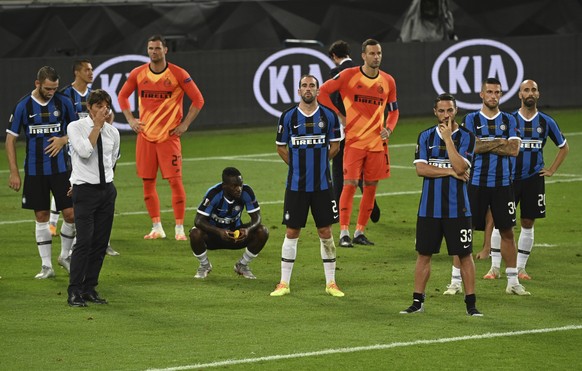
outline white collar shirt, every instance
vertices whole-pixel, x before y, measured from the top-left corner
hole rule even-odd
[[[86,117],[79,120],[72,122],[68,125],[67,132],[69,140],[72,169],[70,180],[71,185],[92,184],[100,184],[99,164],[97,144],[93,147],[89,139],[89,135],[94,125],[91,117]],[[114,177],[114,173],[113,169],[120,155],[120,135],[118,129],[110,124],[106,123],[101,130],[101,135],[103,147],[103,161],[105,173],[105,179],[106,183],[111,183]]]

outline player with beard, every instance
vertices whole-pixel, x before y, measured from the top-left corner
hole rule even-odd
[[[300,78],[298,93],[301,98],[299,104],[284,111],[279,119],[276,141],[278,154],[288,166],[288,172],[285,195],[283,222],[286,226],[286,232],[282,248],[281,271],[281,280],[270,296],[282,296],[290,293],[289,283],[297,253],[298,241],[301,229],[305,227],[310,208],[317,228],[320,244],[320,252],[323,263],[326,281],[325,292],[335,297],[343,297],[344,293],[340,290],[335,281],[336,261],[336,252],[331,225],[338,222],[338,211],[332,186],[329,162],[338,152],[341,135],[340,123],[336,114],[328,108],[318,104],[317,97],[319,90],[319,81],[313,75],[305,75]]]
[[[521,107],[513,113],[516,119],[522,138],[521,147],[513,168],[514,176],[513,188],[516,204],[520,204],[520,219],[521,229],[517,245],[518,251],[517,260],[518,278],[527,280],[531,279],[525,268],[534,243],[534,227],[535,219],[546,217],[545,188],[545,178],[554,175],[566,157],[569,151],[569,147],[555,120],[550,116],[538,110],[537,104],[540,97],[540,93],[537,83],[532,80],[525,80],[520,84],[519,97],[521,101]],[[484,278],[497,279],[500,268],[501,257],[499,253],[499,230],[495,229],[492,238],[491,253],[492,263],[490,271]],[[543,149],[549,137],[559,149],[550,167],[545,167]],[[485,250],[482,254],[488,254]]]
[[[500,230],[501,240],[500,251],[506,266],[507,284],[506,293],[520,295],[531,295],[519,282],[517,268],[517,255],[513,228],[516,223],[516,214],[513,190],[511,180],[511,158],[518,155],[521,141],[518,127],[514,115],[499,110],[499,101],[502,95],[501,84],[496,78],[488,78],[482,85],[480,94],[483,104],[481,110],[467,114],[463,120],[462,125],[475,134],[476,139],[475,154],[469,185],[469,195],[474,229],[481,231],[485,230],[487,212],[490,208],[495,226]],[[444,294],[454,294],[461,291],[460,287],[449,285],[448,289]],[[453,261],[454,269],[460,269],[459,257],[454,257]],[[491,272],[499,276],[499,271]]]

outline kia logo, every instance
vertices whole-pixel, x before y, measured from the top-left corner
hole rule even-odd
[[[314,76],[319,80],[320,84],[324,82],[322,71],[322,67],[330,69],[335,66],[328,56],[321,52],[312,49],[297,47],[283,50],[275,53],[264,60],[258,68],[254,76],[253,83],[253,89],[255,97],[262,108],[275,117],[279,117],[284,109],[288,108],[293,103],[298,103],[300,98],[297,92],[299,85],[300,77],[305,74],[309,74]],[[325,71],[326,77],[329,71]]]
[[[94,80],[92,87],[104,89],[112,97],[113,111],[116,113],[121,113],[117,97],[117,95],[127,78],[132,69],[144,63],[150,62],[149,57],[140,55],[124,55],[107,60],[93,70]],[[137,108],[137,99],[134,91],[129,98],[131,111],[135,112]],[[121,130],[131,130],[128,123],[114,121],[113,125]]]
[[[479,110],[482,106],[482,101],[478,95],[481,90],[481,86],[484,80],[491,77],[498,79],[501,83],[503,94],[500,100],[500,105],[510,99],[518,90],[523,78],[523,64],[518,54],[508,46],[500,42],[484,39],[472,39],[455,44],[442,52],[435,62],[432,69],[432,83],[435,90],[438,94],[445,92],[455,95],[458,107],[469,110]]]

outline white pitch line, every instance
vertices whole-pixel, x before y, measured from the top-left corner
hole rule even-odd
[[[560,327],[493,333],[487,333],[479,335],[471,335],[455,337],[412,341],[408,342],[397,342],[393,343],[331,349],[326,349],[318,351],[267,356],[261,357],[241,359],[235,359],[206,363],[201,363],[167,368],[149,369],[146,371],[174,371],[228,366],[242,364],[248,364],[269,361],[273,361],[285,359],[292,359],[321,356],[333,354],[342,354],[359,352],[376,350],[380,350],[421,345],[441,344],[454,342],[487,339],[543,333],[578,330],[582,329],[582,325],[571,325]]]

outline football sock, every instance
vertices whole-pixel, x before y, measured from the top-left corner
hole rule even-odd
[[[422,293],[413,292],[413,301],[412,306],[418,309],[420,309],[424,301],[425,297],[426,296]]]
[[[143,179],[143,185],[144,201],[150,217],[155,224],[154,218],[160,218],[160,203],[158,195],[156,188],[156,179]]]
[[[52,267],[51,257],[52,247],[52,237],[49,226],[49,222],[36,222],[35,230],[37,246],[42,263],[43,266]]]
[[[357,236],[361,235],[365,233],[363,232],[365,227],[358,224],[354,233],[354,238],[359,237]]]
[[[508,268],[510,267],[506,268],[506,273],[508,281],[508,285],[512,285],[511,286],[519,284],[519,282],[517,274],[517,268]]]
[[[358,186],[353,185],[349,185],[344,183],[344,185],[340,199],[340,225],[342,229],[346,229],[350,224],[351,216],[353,205],[353,200],[357,187]]]
[[[473,294],[467,295],[465,297],[466,309],[468,310],[476,307],[476,296],[473,292]]]
[[[362,197],[360,201],[359,212],[357,222],[358,225],[362,226],[361,230],[363,231],[369,220],[371,214],[374,207],[375,198],[377,186],[368,185],[364,185],[363,190]]]
[[[455,283],[461,284],[462,282],[462,278],[460,268],[456,268],[453,264],[452,269],[451,284],[457,284]]]
[[[298,238],[296,239],[292,239],[285,237],[282,247],[281,273],[281,281],[288,283],[290,283],[290,280],[293,268],[297,253]]]
[[[522,227],[518,241],[518,245],[517,266],[519,268],[525,268],[533,246],[534,240],[534,227],[527,229]]]
[[[253,259],[257,257],[257,255],[252,253],[247,249],[249,248],[245,248],[245,250],[239,262],[244,265],[248,265]]]
[[[494,229],[491,236],[491,253],[490,251],[491,259],[491,268],[495,268],[500,269],[502,257],[501,254],[501,250],[500,246],[501,242],[501,238],[500,233],[498,229]]]
[[[320,250],[321,256],[323,263],[325,276],[327,285],[335,280],[336,260],[336,249],[333,238],[328,239],[320,238]]]
[[[349,238],[350,234],[349,233],[349,229],[341,229],[340,234],[340,238],[345,237],[343,236],[348,236]]]
[[[205,265],[205,266],[210,264],[209,260],[207,256],[207,251],[204,251],[202,254],[198,255],[197,256],[194,252],[193,255],[199,260],[200,264],[201,265]]]
[[[61,238],[61,250],[60,257],[65,258],[71,254],[72,250],[73,241],[75,237],[76,232],[74,223],[70,223],[63,221],[60,232]]]
[[[58,223],[60,213],[56,209],[56,203],[53,195],[52,197],[51,195],[50,217],[49,221],[51,225],[56,226]]]
[[[174,211],[174,216],[177,224],[182,224],[185,216],[186,202],[186,195],[182,181],[182,177],[173,177],[168,179],[170,186],[172,194],[172,207]]]

